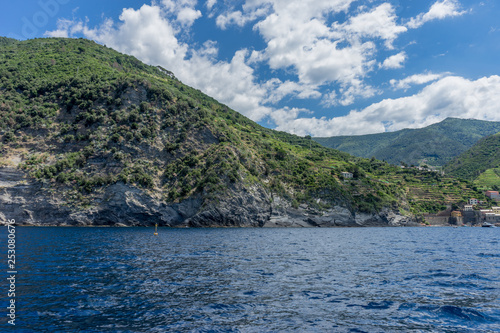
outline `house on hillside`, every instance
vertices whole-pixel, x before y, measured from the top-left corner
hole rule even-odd
[[[493,223],[497,223],[500,222],[500,214],[490,213],[486,213],[485,216],[485,222]]]
[[[492,213],[494,212],[490,209],[484,209],[480,210],[480,217],[484,219],[486,215],[486,214],[491,213]]]
[[[472,205],[477,205],[479,204],[479,200],[475,198],[470,198],[469,200],[469,204]]]
[[[498,191],[487,191],[486,190],[485,195],[491,199],[499,199],[500,197],[500,195]]]
[[[349,172],[342,172],[341,174],[344,179],[348,179],[353,178],[353,174]]]
[[[451,213],[451,217],[456,217],[454,218],[461,217],[462,217],[462,213],[459,211],[452,211]]]
[[[473,211],[473,205],[465,205],[463,211]]]

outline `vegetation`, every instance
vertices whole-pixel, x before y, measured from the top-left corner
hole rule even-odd
[[[500,133],[492,135],[481,140],[470,149],[463,153],[447,164],[445,168],[446,172],[456,177],[475,182],[479,187],[490,189],[494,186],[500,186]]]
[[[164,202],[173,203],[197,195],[209,201],[228,194],[228,190],[257,184],[277,196],[284,197],[296,207],[303,203],[322,209],[341,203],[357,211],[376,212],[388,207],[415,214],[439,211],[445,204],[463,202],[470,196],[480,197],[471,185],[430,172],[399,168],[382,161],[357,157],[319,145],[308,137],[304,138],[264,128],[200,92],[183,84],[169,71],[159,67],[145,65],[136,59],[84,39],[37,39],[20,42],[0,37],[0,165],[9,165],[17,157],[22,157],[19,166],[33,177],[57,190],[62,199],[75,206],[90,205],[95,194],[116,183],[131,184],[151,193]],[[343,180],[340,175],[344,171],[353,172],[354,180]]]
[[[356,136],[344,136],[325,138],[315,138],[316,141],[325,146],[343,151],[361,157],[369,158],[373,156],[392,164],[398,165],[402,162],[407,165],[417,165],[426,164],[438,167],[444,165],[458,155],[471,147],[482,138],[500,131],[500,122],[494,122],[466,119],[447,118],[441,122],[421,129],[406,129],[394,132]]]

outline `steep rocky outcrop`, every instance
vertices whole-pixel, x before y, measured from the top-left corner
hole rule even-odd
[[[0,167],[0,223],[5,224],[8,220],[15,219],[18,225],[45,226],[150,226],[156,223],[163,226],[180,227],[353,227],[376,226],[396,226],[417,225],[411,218],[405,217],[394,211],[385,209],[378,214],[372,214],[353,212],[345,207],[339,206],[326,210],[320,210],[303,204],[295,208],[285,199],[271,195],[263,188],[257,185],[244,187],[240,184],[227,189],[227,195],[216,199],[208,199],[199,194],[188,198],[179,203],[168,204],[156,198],[153,194],[128,184],[119,183],[108,186],[103,192],[99,194],[88,208],[74,207],[58,197],[57,193],[47,184],[30,178],[20,169]]]

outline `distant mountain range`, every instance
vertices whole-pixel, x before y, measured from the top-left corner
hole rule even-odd
[[[392,164],[399,164],[403,162],[409,165],[427,164],[433,166],[443,166],[455,157],[469,149],[481,139],[487,136],[500,132],[500,122],[494,122],[469,119],[447,118],[441,122],[419,129],[405,129],[394,132],[355,136],[343,136],[323,138],[314,138],[315,141],[325,146],[343,151],[356,156],[368,158],[374,157]]]
[[[496,188],[500,186],[500,133],[482,139],[471,148],[465,152],[456,157],[445,166],[445,172],[453,176],[471,181],[477,185],[484,188]]]

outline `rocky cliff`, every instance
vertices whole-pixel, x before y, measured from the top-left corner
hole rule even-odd
[[[326,210],[319,210],[304,204],[294,209],[289,201],[272,195],[263,188],[256,186],[245,188],[232,188],[226,189],[232,194],[220,198],[217,203],[204,201],[202,195],[193,196],[179,203],[169,204],[157,199],[150,193],[131,185],[120,183],[113,184],[95,198],[90,209],[75,208],[59,198],[57,194],[50,185],[30,178],[26,173],[15,168],[0,168],[0,223],[5,224],[7,220],[15,219],[18,225],[33,226],[150,226],[157,223],[161,226],[182,227],[352,227],[375,226],[405,226],[416,225],[414,220],[386,208],[378,214],[356,213],[345,207],[339,206]]]

